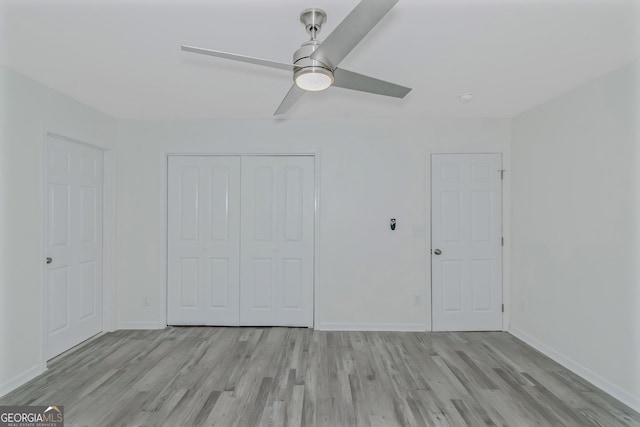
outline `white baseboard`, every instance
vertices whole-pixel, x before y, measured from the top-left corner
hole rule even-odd
[[[603,377],[565,355],[524,332],[516,329],[512,329],[508,332],[516,337],[547,356],[564,367],[570,370],[621,402],[640,413],[640,396],[635,396],[615,385]]]
[[[421,323],[343,323],[320,323],[315,325],[314,329],[324,331],[383,331],[406,332],[426,332],[426,326]]]
[[[0,385],[0,397],[1,397],[31,380],[45,372],[46,368],[41,365],[37,365],[18,375],[6,382]]]
[[[166,325],[161,324],[156,321],[121,321],[123,322],[118,322],[117,327],[118,330],[150,330],[165,329]]]

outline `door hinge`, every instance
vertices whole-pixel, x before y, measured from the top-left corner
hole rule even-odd
[[[502,311],[504,314],[504,304],[502,304]]]
[[[501,246],[504,246],[504,237],[501,237]]]

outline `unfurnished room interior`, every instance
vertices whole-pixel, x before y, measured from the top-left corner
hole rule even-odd
[[[640,0],[0,0],[0,426],[41,420],[52,426],[581,426],[640,426]]]

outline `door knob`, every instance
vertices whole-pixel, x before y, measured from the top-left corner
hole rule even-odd
[[[51,257],[47,257],[46,260],[46,264],[51,264],[53,260],[52,259]]]
[[[436,249],[432,252],[436,255],[441,255],[442,251],[440,249]]]

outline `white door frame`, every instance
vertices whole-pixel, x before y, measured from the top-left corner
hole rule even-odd
[[[42,161],[42,177],[41,198],[43,210],[43,229],[40,252],[42,291],[40,312],[42,312],[40,341],[41,367],[43,371],[47,369],[47,350],[46,345],[49,313],[47,271],[45,260],[47,256],[47,241],[49,232],[48,209],[48,176],[47,167],[49,146],[48,142],[50,137],[58,138],[69,142],[86,146],[102,151],[103,155],[102,204],[102,264],[102,310],[103,320],[101,333],[109,332],[115,330],[115,292],[116,288],[114,284],[116,275],[115,263],[116,205],[115,152],[97,144],[82,141],[64,135],[64,132],[44,130],[42,141],[43,152]]]
[[[426,271],[426,297],[425,306],[429,313],[426,320],[426,331],[433,331],[432,312],[432,272],[431,263],[432,259],[431,252],[432,219],[431,210],[431,168],[432,156],[438,154],[501,154],[504,173],[502,189],[502,235],[504,239],[504,245],[502,249],[502,297],[504,308],[502,315],[502,331],[509,331],[511,312],[511,299],[510,264],[511,260],[510,253],[511,246],[510,225],[510,207],[511,203],[510,192],[510,152],[495,150],[481,150],[477,151],[463,150],[450,150],[446,151],[427,151],[425,180],[426,186],[426,238],[425,243],[426,251],[425,255]]]
[[[200,152],[163,152],[160,159],[161,165],[160,171],[161,193],[161,227],[160,231],[161,241],[160,261],[161,277],[159,291],[159,319],[156,325],[149,324],[141,325],[146,329],[151,328],[164,329],[167,325],[168,259],[168,161],[170,156],[301,156],[314,156],[314,181],[315,192],[314,221],[314,274],[313,293],[314,297],[313,308],[313,327],[319,323],[319,298],[320,286],[319,269],[320,261],[319,257],[320,249],[320,223],[319,219],[320,205],[320,150],[296,152],[274,150],[267,152],[252,152],[248,151],[232,152],[216,152],[212,153]]]

